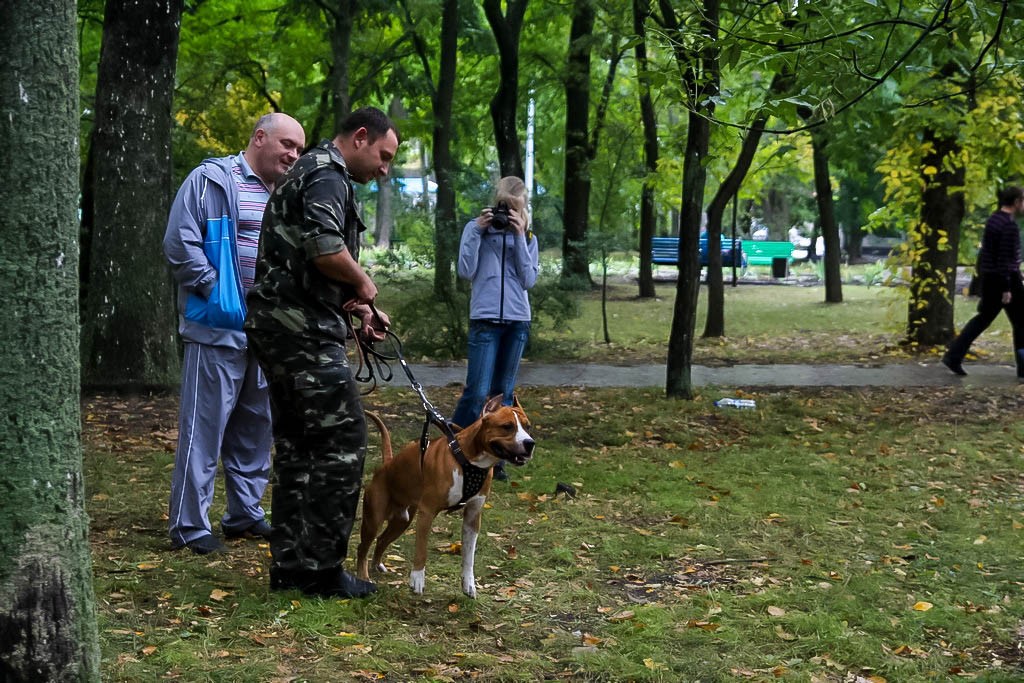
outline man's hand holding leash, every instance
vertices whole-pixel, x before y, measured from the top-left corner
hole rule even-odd
[[[345,303],[343,308],[361,321],[358,331],[364,342],[370,343],[384,340],[391,323],[390,318],[384,313],[376,309],[372,303],[361,303],[355,299]]]

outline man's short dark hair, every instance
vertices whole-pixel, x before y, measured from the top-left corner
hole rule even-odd
[[[389,130],[393,130],[400,143],[401,141],[400,135],[397,128],[391,119],[382,111],[374,107],[363,107],[352,112],[344,118],[339,127],[338,134],[344,136],[350,135],[360,128],[366,127],[368,134],[368,139],[371,144],[380,137],[386,135]]]
[[[1024,197],[1024,190],[1019,186],[1006,186],[999,190],[998,197],[999,206],[1004,207],[1011,206]]]

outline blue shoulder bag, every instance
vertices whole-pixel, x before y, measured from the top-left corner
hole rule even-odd
[[[196,294],[191,294],[187,300],[185,318],[213,327],[237,330],[242,330],[246,314],[246,308],[243,295],[236,248],[233,224],[229,216],[207,219],[207,229],[204,241],[204,251],[211,264],[217,271],[218,278],[207,300]]]

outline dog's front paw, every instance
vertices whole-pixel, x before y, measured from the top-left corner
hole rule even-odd
[[[425,569],[421,569],[419,570],[413,570],[410,575],[409,584],[415,594],[422,594],[424,589],[425,581]]]
[[[475,585],[475,579],[472,577],[464,577],[462,589],[465,595],[469,597],[474,599],[477,597],[477,593]]]

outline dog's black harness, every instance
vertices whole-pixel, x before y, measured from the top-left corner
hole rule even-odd
[[[451,453],[461,467],[463,475],[463,482],[462,495],[459,502],[449,507],[447,511],[454,511],[463,507],[468,500],[477,495],[482,487],[491,468],[481,468],[471,463],[465,455],[456,437],[456,432],[451,423],[442,417],[436,409],[425,397],[419,384],[414,380],[403,359],[402,364],[413,383],[413,388],[419,392],[426,412],[426,416],[420,440],[421,468],[429,442],[428,433],[431,424],[436,424],[445,436]]]
[[[468,500],[477,495],[481,489],[491,468],[481,468],[471,463],[465,455],[459,443],[451,423],[442,416],[426,397],[421,385],[415,378],[402,352],[401,342],[396,335],[389,330],[385,331],[386,338],[390,341],[394,350],[393,355],[386,355],[374,349],[372,345],[354,330],[349,322],[352,335],[356,340],[360,356],[360,366],[366,368],[367,376],[363,376],[357,371],[356,380],[362,382],[373,382],[370,392],[376,385],[375,371],[385,381],[390,381],[393,375],[387,361],[398,361],[420,399],[426,414],[420,440],[421,468],[429,442],[428,434],[431,424],[436,425],[442,432],[453,456],[461,468],[463,475],[463,489],[460,501],[446,510],[453,511],[462,508]],[[371,308],[383,328],[383,322],[371,303]]]

